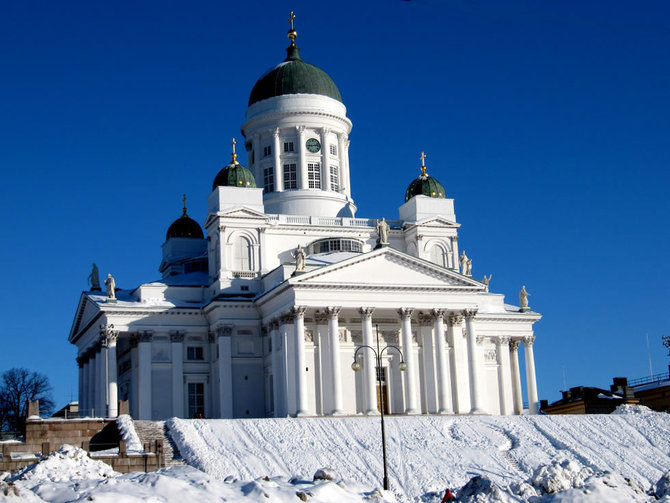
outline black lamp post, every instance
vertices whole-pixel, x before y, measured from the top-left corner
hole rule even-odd
[[[388,345],[380,350],[379,343],[379,332],[377,324],[376,327],[376,349],[368,345],[362,345],[357,348],[354,354],[354,360],[351,366],[353,371],[360,371],[361,365],[356,359],[359,351],[365,348],[370,349],[375,354],[377,379],[379,387],[379,393],[381,404],[380,410],[381,420],[382,447],[383,455],[383,468],[384,470],[383,485],[384,490],[389,490],[389,482],[387,468],[386,443],[385,437],[384,414],[384,395],[382,391],[381,368],[382,370],[382,356],[384,351],[391,348],[396,350],[401,358],[399,369],[404,372],[407,368],[402,352],[397,346]]]

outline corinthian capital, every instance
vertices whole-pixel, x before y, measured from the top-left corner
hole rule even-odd
[[[475,317],[477,314],[477,309],[467,309],[463,311],[464,318],[465,316],[466,321],[472,321]]]
[[[375,310],[375,308],[373,307],[360,307],[360,312],[362,316],[364,319],[369,318],[370,318]]]
[[[328,316],[330,320],[330,318],[334,319],[338,317],[341,310],[341,307],[326,307],[325,309]]]
[[[300,318],[304,318],[304,315],[306,308],[305,306],[295,306],[291,309],[295,317]]]
[[[461,324],[462,323],[464,318],[462,313],[456,312],[451,312],[448,317],[448,324],[453,327]]]
[[[397,311],[401,318],[402,319],[410,318],[414,311],[414,308],[401,308],[397,310]]]
[[[510,350],[513,351],[517,351],[520,343],[520,340],[518,339],[511,339],[509,343]]]
[[[441,309],[433,309],[431,312],[432,316],[437,319],[438,318],[444,319],[445,317],[445,310]]]
[[[535,337],[533,336],[527,336],[522,339],[525,348],[526,347],[532,347],[534,343],[535,339]]]

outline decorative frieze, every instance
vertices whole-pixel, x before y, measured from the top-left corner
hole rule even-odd
[[[173,343],[183,343],[185,335],[185,332],[181,331],[171,331],[170,334],[170,341]]]

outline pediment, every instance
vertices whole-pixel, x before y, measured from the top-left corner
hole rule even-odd
[[[425,219],[417,222],[413,222],[407,226],[407,229],[418,227],[428,227],[451,228],[459,228],[460,224],[449,220],[443,217],[438,216]]]
[[[80,299],[79,305],[78,305],[70,334],[70,341],[79,332],[81,328],[86,326],[94,317],[96,317],[101,310],[97,303],[91,300],[86,293],[83,293]]]
[[[267,215],[261,212],[245,207],[238,207],[234,208],[227,209],[218,213],[218,217],[233,218],[243,218],[266,219]]]
[[[383,248],[294,277],[289,282],[294,285],[317,286],[341,286],[361,288],[392,289],[412,289],[484,291],[486,286],[471,278],[390,248]]]

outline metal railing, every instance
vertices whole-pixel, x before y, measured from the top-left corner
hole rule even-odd
[[[359,218],[335,217],[303,216],[289,215],[272,215],[267,215],[269,222],[279,223],[305,225],[331,226],[342,227],[370,227],[375,228],[377,224],[377,219]],[[393,229],[400,229],[402,225],[402,221],[398,220],[386,220],[386,223]]]
[[[647,384],[665,381],[670,380],[670,371],[663,373],[655,374],[650,376],[636,379],[628,380],[628,386],[632,387]]]

